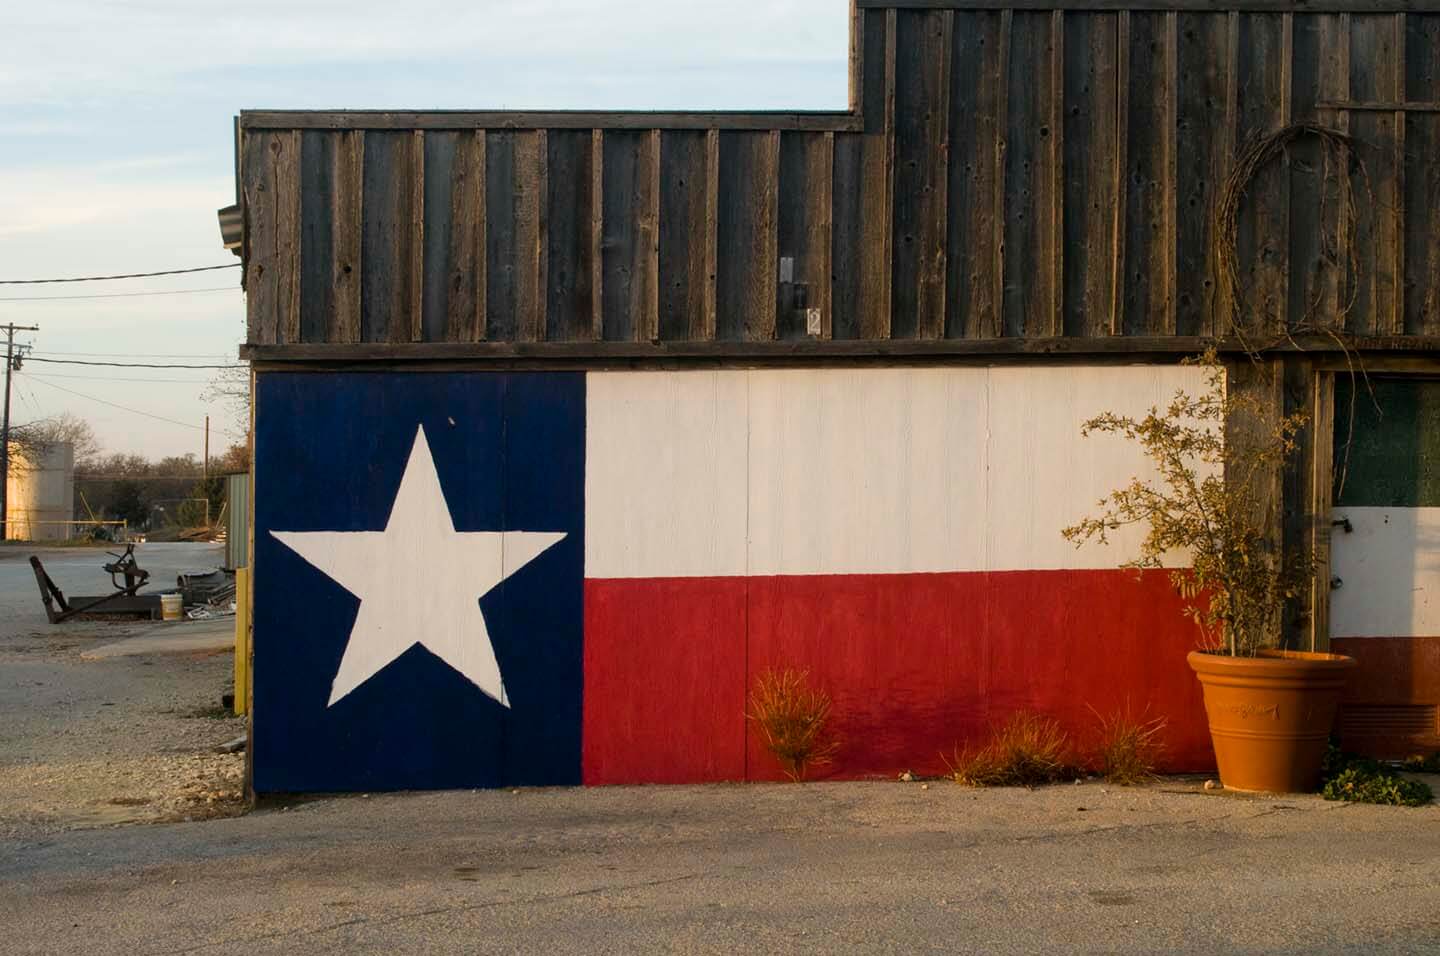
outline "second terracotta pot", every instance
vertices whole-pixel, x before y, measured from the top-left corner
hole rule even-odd
[[[1210,730],[1222,784],[1228,789],[1273,792],[1310,792],[1318,787],[1322,763],[1340,699],[1354,659],[1341,655],[1284,651],[1264,651],[1252,658],[1194,651],[1186,658],[1201,682]]]

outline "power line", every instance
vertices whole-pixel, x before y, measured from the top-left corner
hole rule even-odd
[[[60,359],[29,356],[25,361],[56,364],[132,368],[189,369],[233,369],[248,368],[247,365],[237,364],[215,365],[176,364],[154,363],[131,363],[98,361],[71,359]]]
[[[203,431],[202,426],[171,419],[141,410],[136,409],[83,393],[31,376],[25,376],[32,381],[36,381],[63,392],[97,402],[114,408],[175,425]]]
[[[128,358],[230,358],[232,353],[121,353],[110,351],[97,352],[46,350],[37,350],[28,354],[43,356],[85,357]]]
[[[152,296],[166,296],[238,291],[244,291],[237,287],[227,287],[122,293],[76,295],[44,296],[0,297],[0,302],[27,302],[62,301]]]
[[[59,278],[11,280],[0,280],[0,285],[24,285],[118,280],[205,272],[240,267],[241,263],[237,262],[219,265],[128,274]]]
[[[31,374],[31,378],[42,380],[55,379],[75,379],[87,381],[123,382],[136,383],[159,383],[186,384],[200,386],[208,386],[211,382],[205,378],[190,379],[113,377],[86,375],[71,375],[57,374],[35,375]]]

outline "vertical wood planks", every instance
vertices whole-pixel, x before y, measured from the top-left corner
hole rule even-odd
[[[1064,49],[1057,16],[1050,12],[1013,13],[1008,64],[1008,117],[1003,139],[1004,165],[1004,239],[1002,334],[1009,336],[1047,337],[1058,333],[1063,279],[1060,172],[1062,132],[1058,108],[1062,98],[1063,79],[1057,63],[1057,49]]]
[[[1317,416],[1314,401],[1315,362],[1309,356],[1286,356],[1269,364],[1279,367],[1282,383],[1281,414],[1303,414],[1306,420],[1295,436],[1296,451],[1282,464],[1280,477],[1281,511],[1281,559],[1288,564],[1298,557],[1303,560],[1307,555],[1311,530],[1319,517],[1309,509],[1312,498],[1311,477],[1315,472],[1316,436],[1314,432]],[[1286,599],[1281,626],[1283,635],[1290,641],[1307,643],[1287,643],[1287,646],[1304,648],[1310,639],[1310,594],[1308,589],[1300,588],[1297,593]]]
[[[714,307],[715,281],[713,259],[715,221],[710,212],[713,187],[710,165],[711,133],[704,131],[664,131],[660,138],[660,207],[658,263],[659,284],[658,327],[661,341],[706,341],[714,338]]]
[[[361,339],[361,283],[364,268],[362,251],[364,131],[344,131],[333,134],[337,140],[333,154],[334,168],[332,178],[332,310],[329,326],[328,341],[340,343],[358,343]]]
[[[371,132],[365,134],[363,157],[363,201],[361,235],[361,340],[365,342],[407,342],[420,340],[422,315],[423,227],[423,134],[417,131],[393,132]]]
[[[1175,304],[1176,182],[1175,167],[1177,80],[1177,15],[1173,12],[1134,12],[1129,15],[1128,78],[1128,107],[1126,131],[1125,198],[1122,331],[1128,335],[1172,334],[1175,328]]]
[[[1284,412],[1284,380],[1285,363],[1281,361],[1255,362],[1246,356],[1226,362],[1226,388],[1229,393],[1243,398],[1242,411],[1231,415],[1225,422],[1226,441],[1233,444],[1262,444]],[[1279,462],[1267,461],[1237,475],[1226,474],[1227,481],[1249,478],[1256,513],[1252,517],[1263,531],[1266,541],[1278,545],[1283,541],[1282,467]]]
[[[1008,11],[961,11],[954,14],[949,123],[946,308],[945,335],[952,338],[999,338],[1003,295],[1004,154],[1002,145],[1009,77],[1007,63],[1012,14]]]
[[[1334,372],[1318,371],[1313,375],[1309,430],[1311,440],[1309,458],[1310,465],[1308,507],[1310,517],[1308,539],[1313,565],[1311,586],[1309,590],[1310,614],[1310,651],[1329,652],[1329,596],[1331,588],[1331,512],[1334,474]]]
[[[548,130],[536,130],[518,134],[515,146],[515,187],[516,325],[518,341],[536,341],[542,338],[545,326],[548,252]]]
[[[279,344],[299,341],[301,221],[300,198],[300,137],[297,131],[246,131],[242,145],[242,192],[247,212],[247,320],[249,341],[260,344]]]
[[[716,284],[717,336],[725,340],[763,341],[775,338],[778,285],[777,228],[777,190],[779,174],[779,131],[725,131],[720,134],[717,226],[717,277]]]
[[[1109,334],[1114,310],[1114,262],[1120,208],[1115,171],[1116,148],[1120,134],[1116,107],[1119,95],[1119,14],[1113,13],[1069,14],[1065,18],[1064,205],[1064,335],[1097,337]]]
[[[1288,314],[1289,272],[1288,242],[1290,177],[1288,157],[1282,157],[1259,171],[1250,184],[1241,207],[1238,234],[1239,269],[1238,318],[1243,327],[1274,332],[1283,329]],[[1240,14],[1237,119],[1237,142],[1243,144],[1285,126],[1290,121],[1291,14]]]
[[[599,338],[601,310],[594,280],[598,271],[595,260],[599,253],[598,244],[592,241],[599,197],[594,190],[594,136],[590,130],[551,130],[547,136],[547,151],[545,332],[544,339],[551,341],[593,340]]]
[[[1337,327],[1345,302],[1348,211],[1342,203],[1341,185],[1350,173],[1329,160],[1320,142],[1304,136],[1290,146],[1290,328]],[[1340,125],[1334,111],[1318,108],[1319,102],[1349,99],[1349,63],[1348,14],[1325,13],[1294,17],[1293,42],[1295,61],[1292,71],[1292,122],[1312,122],[1334,128]]]
[[[964,9],[922,6],[854,9],[852,93],[863,110],[860,130],[754,128],[751,122],[656,130],[629,116],[600,128],[406,128],[243,130],[240,155],[251,342],[572,341],[746,341],[819,337],[884,339],[1217,334],[1231,311],[1210,253],[1214,203],[1243,143],[1299,120],[1349,130],[1360,142],[1373,197],[1353,173],[1359,246],[1346,248],[1347,216],[1318,144],[1303,136],[1249,182],[1239,217],[1240,321],[1271,333],[1329,325],[1353,301],[1349,331],[1362,334],[1440,334],[1440,159],[1440,114],[1413,105],[1440,101],[1440,14],[1117,10]]]
[[[1404,330],[1405,334],[1440,335],[1440,240],[1440,129],[1440,113],[1410,113],[1406,116],[1404,164]],[[1404,99],[1413,102],[1440,102],[1440,16],[1429,14],[1410,14],[1405,16]]]
[[[790,278],[780,275],[776,313],[776,338],[787,339],[831,337],[831,244],[833,133],[788,132],[781,134],[777,202],[777,256],[781,262],[790,261]],[[812,334],[808,324],[812,309],[818,320],[818,327]]]
[[[1368,169],[1373,197],[1356,196],[1356,256],[1358,264],[1352,330],[1358,334],[1385,335],[1403,329],[1402,276],[1403,265],[1402,188],[1404,136],[1403,114],[1371,110],[1351,113],[1351,134],[1363,141],[1362,156]],[[1397,101],[1403,98],[1403,15],[1356,15],[1350,17],[1351,62],[1350,95],[1356,101]]]
[[[486,338],[501,341],[533,341],[541,336],[545,303],[545,199],[548,192],[546,131],[489,130],[485,150]]]
[[[328,338],[330,317],[334,312],[334,194],[335,154],[338,137],[328,131],[306,130],[300,133],[300,322],[300,341],[323,342]]]
[[[1175,331],[1182,335],[1210,334],[1218,305],[1214,261],[1211,251],[1213,209],[1232,166],[1234,151],[1234,111],[1230,108],[1234,61],[1230,47],[1232,14],[1224,13],[1183,13],[1178,16],[1176,130],[1176,258]]]
[[[601,292],[603,337],[608,340],[650,341],[658,337],[658,266],[660,187],[660,140],[658,131],[608,131],[604,133],[602,154],[602,267]]]
[[[430,131],[425,135],[424,148],[423,222],[425,226],[423,249],[422,294],[422,337],[424,341],[443,341],[447,332],[450,288],[449,279],[452,272],[451,257],[454,251],[452,195],[456,180],[455,167],[461,134],[450,131]]]
[[[896,10],[862,10],[863,132],[836,134],[833,197],[834,209],[833,270],[833,335],[837,338],[889,338],[890,332],[891,233],[895,59],[894,27]]]
[[[898,338],[942,338],[945,327],[949,104],[953,14],[949,11],[905,11],[897,13],[894,152],[895,150],[891,335]]]
[[[447,288],[445,330],[445,341],[480,342],[486,337],[487,272],[486,237],[486,137],[483,131],[466,131],[459,135],[452,167],[453,183],[450,192],[450,208],[449,212],[451,247],[447,261],[448,271],[443,279]]]
[[[301,201],[300,296],[300,341],[355,343],[360,340],[360,269],[361,197],[363,193],[364,131],[304,130],[300,141]]]
[[[860,307],[863,283],[861,268],[863,221],[861,186],[863,179],[862,153],[865,135],[857,133],[838,133],[835,138],[834,150],[832,206],[832,337],[840,339],[860,338]]]

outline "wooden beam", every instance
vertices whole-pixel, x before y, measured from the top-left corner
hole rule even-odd
[[[624,130],[687,129],[856,131],[863,125],[857,111],[749,111],[745,112],[717,111],[650,112],[640,111],[372,111],[242,110],[239,123],[242,129],[369,129],[373,130],[458,129],[526,130],[553,129],[603,129]]]
[[[1069,11],[1113,11],[1128,10],[1161,11],[1290,13],[1350,12],[1357,13],[1440,12],[1440,7],[1431,0],[1227,0],[1089,0],[857,0],[861,9],[919,9],[1048,11],[1059,9]]]
[[[1310,638],[1308,650],[1322,652],[1329,651],[1329,604],[1331,572],[1330,551],[1331,524],[1330,519],[1333,477],[1334,372],[1318,371],[1313,375],[1310,429],[1311,438],[1309,488],[1307,513],[1310,518],[1308,544],[1313,560],[1313,570],[1309,598],[1310,620]]]
[[[1085,359],[1109,356],[1125,362],[1145,356],[1179,359],[1201,353],[1210,345],[1249,364],[1245,343],[1232,339],[1220,341],[1190,336],[1085,337],[912,340],[790,340],[699,342],[538,342],[310,344],[276,345],[253,343],[241,346],[240,358],[258,362],[315,362],[484,361],[504,359],[562,360],[581,364],[619,360],[709,360],[742,365],[757,360],[784,359],[805,363],[840,358],[907,359],[1044,356]],[[1365,358],[1406,355],[1423,357],[1428,369],[1440,371],[1440,363],[1430,354],[1440,352],[1440,337],[1392,336],[1331,338],[1320,334],[1275,339],[1264,353],[1312,355],[1323,368],[1326,357],[1364,354]]]

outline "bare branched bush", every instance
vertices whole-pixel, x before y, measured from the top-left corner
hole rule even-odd
[[[811,768],[831,763],[840,746],[830,727],[832,700],[825,691],[811,687],[808,681],[808,672],[786,668],[766,670],[758,675],[749,697],[748,719],[755,725],[765,747],[776,759],[785,773],[796,782],[803,780]]]
[[[1148,525],[1138,556],[1123,566],[1159,569],[1168,553],[1188,552],[1190,567],[1172,571],[1172,579],[1208,645],[1244,656],[1279,643],[1281,618],[1286,600],[1297,596],[1308,583],[1313,566],[1308,554],[1293,554],[1285,561],[1268,534],[1262,477],[1297,451],[1296,437],[1306,422],[1304,413],[1272,418],[1253,396],[1227,391],[1223,366],[1212,350],[1195,362],[1208,370],[1206,391],[1196,397],[1180,390],[1166,409],[1153,408],[1142,419],[1105,412],[1084,423],[1081,434],[1109,433],[1137,442],[1156,466],[1157,478],[1137,478],[1099,501],[1100,514],[1063,529],[1063,535],[1078,546],[1092,539],[1105,544],[1110,533],[1127,525]]]
[[[959,783],[975,787],[1009,786],[1033,787],[1071,778],[1075,775],[1070,738],[1058,722],[1051,718],[1028,712],[1012,714],[979,748],[957,749],[952,759],[947,761],[951,775]]]

